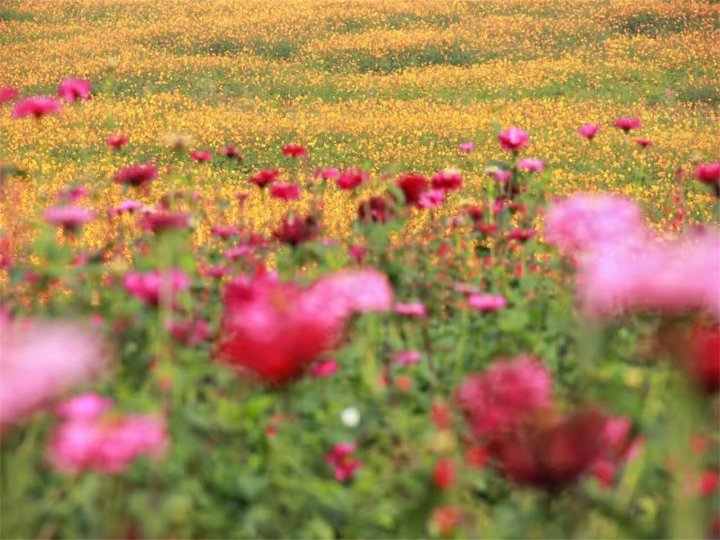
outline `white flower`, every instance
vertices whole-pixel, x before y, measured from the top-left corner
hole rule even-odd
[[[343,424],[348,427],[356,427],[360,423],[361,417],[360,413],[357,408],[353,407],[349,407],[341,412],[340,418]]]

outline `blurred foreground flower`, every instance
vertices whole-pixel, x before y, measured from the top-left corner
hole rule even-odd
[[[58,95],[66,101],[71,102],[78,100],[85,100],[90,99],[91,93],[91,83],[86,80],[68,78],[63,80],[58,87]]]
[[[354,459],[353,455],[356,450],[356,446],[351,443],[338,443],[333,446],[332,451],[325,456],[325,461],[334,468],[334,473],[335,479],[339,482],[343,482],[352,480],[356,472],[365,465],[362,461]]]
[[[37,118],[58,113],[62,107],[61,103],[55,99],[47,96],[37,96],[24,99],[18,102],[14,107],[12,115],[15,119],[23,118],[29,116]]]

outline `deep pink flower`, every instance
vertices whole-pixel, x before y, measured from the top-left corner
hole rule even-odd
[[[333,179],[337,180],[340,176],[340,172],[339,169],[335,168],[325,168],[316,170],[315,175],[316,179],[329,180]]]
[[[200,343],[209,339],[211,335],[211,329],[210,325],[207,321],[200,319],[198,320],[188,319],[179,321],[172,321],[167,324],[167,330],[175,341],[185,346],[192,347]]]
[[[496,183],[501,185],[509,182],[512,178],[512,172],[510,171],[498,168],[494,168],[488,172],[493,178]]]
[[[352,480],[358,470],[364,466],[362,461],[354,459],[353,456],[356,450],[356,446],[351,443],[336,443],[333,447],[330,453],[325,456],[325,461],[334,468],[334,477],[339,482],[344,482]]]
[[[462,153],[470,153],[474,151],[476,147],[476,146],[475,142],[471,141],[466,142],[462,143],[458,146],[458,150]]]
[[[135,271],[131,271],[126,273],[123,279],[123,285],[125,290],[131,295],[141,300],[148,305],[155,306],[159,304],[161,297],[167,297],[171,300],[179,293],[188,289],[191,284],[191,280],[186,274],[179,270],[174,269],[167,271],[154,271],[142,273]]]
[[[323,378],[328,377],[336,373],[338,369],[338,363],[334,360],[327,360],[323,361],[320,361],[313,364],[309,372],[312,377],[317,378]]]
[[[61,227],[67,231],[72,232],[77,231],[94,218],[94,213],[90,210],[86,208],[74,206],[55,206],[46,210],[44,217],[46,222],[56,226]]]
[[[622,117],[615,120],[613,124],[616,128],[621,129],[626,133],[632,130],[640,128],[642,124],[640,119],[631,117]]]
[[[212,153],[207,149],[203,150],[196,150],[191,152],[190,157],[192,161],[201,162],[208,162],[212,160]]]
[[[393,363],[404,366],[417,364],[421,360],[422,354],[418,351],[412,350],[407,351],[400,351],[394,354],[392,358]]]
[[[369,199],[360,203],[358,207],[358,218],[362,221],[368,220],[377,223],[385,223],[394,216],[394,211],[389,201],[384,196],[374,196]]]
[[[527,132],[521,129],[512,127],[502,132],[498,135],[498,140],[502,148],[507,152],[517,152],[521,149],[529,145],[529,136]]]
[[[589,140],[593,139],[602,128],[598,125],[590,123],[586,123],[581,126],[578,130],[578,134],[583,137]]]
[[[224,310],[218,354],[220,360],[235,367],[248,370],[264,381],[273,384],[285,384],[301,376],[306,369],[324,353],[338,346],[345,322],[353,313],[387,310],[392,302],[392,292],[386,277],[375,270],[338,272],[320,279],[307,289],[290,283],[281,282],[269,276],[250,278],[237,278],[227,285],[224,294]]]
[[[411,317],[425,317],[427,314],[427,310],[424,304],[420,302],[401,303],[399,302],[395,304],[394,311],[399,314]]]
[[[695,170],[694,173],[695,178],[706,184],[711,185],[714,189],[715,196],[720,199],[720,162],[716,162],[712,163],[707,163],[698,165]]]
[[[282,218],[279,228],[273,232],[273,236],[281,242],[294,246],[307,242],[315,238],[319,231],[319,225],[316,219],[313,215],[308,215],[304,217],[297,215],[288,216]]]
[[[110,216],[116,216],[121,215],[125,213],[132,213],[143,208],[143,204],[137,201],[131,200],[124,200],[117,206],[109,210]]]
[[[277,180],[280,174],[280,172],[276,169],[264,169],[259,171],[256,175],[250,178],[250,182],[261,188],[263,188]]]
[[[522,171],[542,173],[544,169],[544,164],[542,160],[531,158],[525,158],[518,163],[518,169]]]
[[[417,204],[418,207],[424,209],[432,209],[436,208],[440,206],[444,203],[446,197],[445,195],[446,191],[439,189],[431,189],[422,193]]]
[[[114,176],[114,182],[123,185],[127,185],[135,187],[141,187],[145,186],[151,181],[158,177],[158,168],[152,163],[143,164],[135,163],[135,164],[121,168]]]
[[[224,252],[224,257],[231,261],[235,261],[251,253],[253,249],[247,245],[241,245],[229,249]]]
[[[88,189],[83,186],[68,186],[70,187],[65,187],[58,190],[57,197],[58,201],[72,203],[76,202],[82,198],[88,195],[89,192]]]
[[[16,119],[30,116],[37,118],[58,113],[62,107],[60,102],[53,98],[45,96],[37,96],[24,99],[15,104],[12,115]]]
[[[351,258],[356,264],[361,264],[367,256],[368,252],[367,247],[358,245],[351,245],[348,250]]]
[[[181,230],[189,228],[190,224],[190,215],[182,212],[171,212],[163,211],[149,210],[144,212],[140,220],[140,227],[157,234],[172,230]]]
[[[12,323],[0,318],[0,407],[0,430],[23,419],[73,387],[86,383],[102,374],[109,364],[110,356],[105,344],[97,332],[83,325],[67,322],[43,322],[27,320]]]
[[[369,174],[366,172],[354,167],[349,167],[338,176],[336,183],[339,188],[345,190],[353,189],[361,185],[369,179]]]
[[[19,94],[19,92],[16,88],[10,87],[2,87],[0,90],[0,104],[1,104],[13,101]]]
[[[433,472],[433,482],[436,487],[441,490],[447,490],[454,484],[456,476],[456,471],[454,463],[450,458],[441,458],[436,462]]]
[[[216,236],[224,240],[226,240],[234,236],[237,236],[240,232],[240,228],[237,226],[222,226],[216,225],[211,227],[211,233]]]
[[[652,146],[653,146],[653,142],[649,139],[645,138],[640,138],[635,141],[637,145],[644,149],[646,149]]]
[[[205,267],[203,271],[203,275],[212,278],[219,279],[223,277],[229,273],[228,268],[222,265],[213,265]]]
[[[244,159],[243,158],[239,150],[236,146],[232,145],[228,145],[222,149],[219,153],[224,157],[231,159],[235,159],[240,162]]]
[[[456,400],[470,422],[475,437],[491,436],[500,432],[512,429],[526,422],[530,416],[539,411],[550,407],[552,398],[552,379],[550,373],[541,361],[527,356],[521,356],[511,360],[495,361],[484,373],[472,375],[465,380],[456,393]]]
[[[308,152],[307,148],[299,144],[289,144],[284,146],[282,150],[283,155],[289,157],[298,158],[302,157],[307,156]]]
[[[301,190],[300,185],[291,183],[284,183],[276,182],[271,187],[271,196],[274,198],[287,201],[294,200],[299,200],[301,196]]]
[[[446,191],[461,189],[463,185],[462,177],[460,173],[457,169],[451,168],[440,171],[433,176],[432,181],[432,188],[439,189]]]
[[[72,79],[68,78],[63,80],[58,87],[58,95],[66,101],[71,102],[78,100],[85,100],[90,99],[91,91],[91,84],[88,80]]]
[[[129,140],[128,136],[124,134],[111,134],[106,139],[106,145],[111,148],[115,149],[119,149],[123,147],[128,144]]]
[[[406,174],[399,177],[396,181],[397,186],[403,191],[406,205],[419,207],[421,195],[429,189],[429,182],[424,176],[412,174]]]
[[[55,412],[60,417],[69,420],[93,420],[112,408],[113,404],[112,400],[101,396],[95,393],[88,393],[75,396],[65,401],[56,407]]]
[[[536,231],[533,229],[528,229],[514,228],[507,234],[508,238],[523,243],[531,239],[536,235]]]
[[[505,308],[507,304],[505,297],[501,295],[487,294],[471,294],[468,298],[468,305],[472,308],[485,313],[498,311]]]

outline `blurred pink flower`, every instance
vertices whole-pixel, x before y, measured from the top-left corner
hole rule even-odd
[[[211,227],[211,233],[215,236],[221,239],[226,240],[234,236],[237,236],[240,232],[240,228],[237,226],[224,226],[216,225]]]
[[[424,304],[420,302],[401,303],[399,302],[395,304],[394,311],[399,314],[412,317],[423,317],[427,315],[427,310]]]
[[[300,185],[291,183],[283,183],[277,182],[272,185],[270,194],[274,198],[287,201],[294,200],[299,200],[301,196],[301,190]]]
[[[323,361],[320,361],[313,364],[310,370],[310,375],[315,378],[323,378],[328,377],[336,373],[338,369],[338,363],[334,360],[327,360]]]
[[[319,179],[326,180],[334,179],[337,180],[340,175],[339,169],[335,168],[324,168],[322,169],[318,169],[315,173],[315,177]]]
[[[308,152],[307,148],[299,144],[289,144],[284,146],[282,150],[283,155],[289,157],[298,158],[302,157],[307,156]]]
[[[143,164],[135,163],[135,164],[121,168],[114,176],[114,182],[123,185],[129,185],[135,187],[142,187],[158,177],[158,168],[152,163]]]
[[[109,210],[110,216],[116,216],[121,215],[125,213],[132,213],[137,210],[143,209],[143,204],[137,201],[131,200],[124,200],[117,206]]]
[[[632,130],[640,128],[642,124],[640,119],[631,117],[622,117],[616,119],[613,124],[616,128],[623,130],[626,134],[627,133]]]
[[[463,182],[461,174],[457,169],[451,168],[449,169],[445,169],[435,174],[432,179],[432,188],[439,189],[446,191],[461,189],[463,186]]]
[[[0,104],[5,103],[12,101],[19,95],[19,91],[15,88],[11,87],[2,87],[0,90]]]
[[[72,388],[90,381],[104,372],[109,363],[109,354],[104,342],[98,333],[83,325],[69,322],[46,322],[29,320],[14,322],[0,321],[0,430],[19,421]]]
[[[527,132],[521,129],[512,127],[502,132],[498,135],[498,140],[502,148],[507,152],[517,152],[521,149],[529,145],[529,136]]]
[[[476,145],[473,141],[470,141],[462,143],[458,146],[458,150],[462,153],[470,153],[474,151],[476,147]]]
[[[115,149],[119,149],[123,147],[128,144],[129,140],[128,136],[124,134],[111,134],[106,139],[106,145],[111,148]]]
[[[44,215],[45,221],[52,225],[58,226],[69,232],[76,232],[94,218],[94,213],[90,210],[86,208],[74,206],[57,206],[47,209]]]
[[[83,186],[71,186],[69,187],[61,188],[57,194],[57,199],[60,201],[64,201],[72,203],[76,202],[80,199],[88,195],[89,192],[88,189]]]
[[[336,443],[331,450],[325,457],[325,461],[334,468],[334,478],[339,482],[344,482],[352,480],[357,471],[364,466],[362,461],[354,459],[353,456],[356,450],[356,446],[351,443]]]
[[[444,191],[440,189],[431,189],[424,192],[420,195],[417,205],[419,208],[426,209],[431,209],[436,208],[440,206],[444,203],[446,197]]]
[[[638,138],[640,139],[636,139],[635,143],[639,146],[644,149],[646,149],[652,146],[653,146],[653,144],[652,140],[645,138]]]
[[[421,360],[422,354],[418,351],[411,350],[409,351],[400,351],[394,354],[392,358],[393,363],[404,366],[416,364]]]
[[[69,420],[93,420],[107,411],[113,406],[112,400],[101,396],[95,393],[86,393],[71,398],[58,405],[55,410],[56,414],[62,418]]]
[[[158,211],[150,209],[146,210],[140,219],[140,227],[146,230],[158,234],[172,230],[182,230],[190,227],[190,215],[183,212],[178,212]]]
[[[58,113],[62,107],[60,102],[53,98],[45,96],[37,96],[24,99],[16,103],[12,114],[13,118],[17,119],[29,116],[37,118]]]
[[[169,271],[153,271],[144,273],[133,271],[126,273],[123,279],[123,284],[124,288],[128,293],[149,305],[158,306],[161,297],[167,294],[171,299],[178,293],[187,290],[191,284],[191,280],[186,274],[179,270],[174,269]]]
[[[268,185],[276,181],[280,174],[280,171],[276,169],[262,169],[255,175],[250,178],[250,182],[254,184],[260,188],[264,188]]]
[[[58,95],[66,101],[73,102],[80,99],[85,100],[90,99],[91,91],[91,84],[88,80],[73,79],[69,78],[63,80],[58,87]]]
[[[231,159],[235,159],[240,162],[244,160],[239,150],[236,146],[232,145],[227,145],[219,152],[221,156]]]
[[[518,169],[524,171],[541,173],[544,169],[544,165],[543,161],[538,159],[532,158],[525,158],[518,163]]]
[[[396,181],[396,185],[401,189],[404,195],[406,205],[411,206],[420,207],[421,201],[421,196],[429,189],[429,182],[425,177],[417,174],[403,174]]]
[[[714,162],[712,163],[706,163],[697,165],[694,172],[694,177],[704,183],[712,184],[720,182],[720,162]]]
[[[507,302],[504,296],[491,294],[471,294],[468,298],[468,305],[472,308],[485,313],[498,311],[506,307]]]
[[[166,328],[175,341],[183,345],[191,347],[209,339],[211,335],[211,329],[210,324],[206,321],[201,319],[197,320],[189,319],[184,320],[176,320],[168,322]]]
[[[345,190],[353,189],[364,183],[369,179],[369,174],[366,172],[354,167],[349,167],[339,175],[336,181],[338,188]]]
[[[192,151],[190,155],[190,160],[198,162],[208,162],[212,160],[212,153],[207,149],[201,150]]]
[[[578,130],[578,134],[583,137],[589,140],[593,139],[602,128],[598,125],[590,123],[586,123],[581,126]]]

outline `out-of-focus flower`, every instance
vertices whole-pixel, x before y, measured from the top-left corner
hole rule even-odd
[[[458,146],[458,150],[462,153],[470,153],[474,151],[476,147],[476,146],[475,142],[471,141],[466,142],[462,143]]]
[[[331,450],[325,457],[325,461],[334,468],[334,478],[339,482],[345,482],[353,479],[357,471],[363,467],[364,463],[360,460],[356,460],[353,456],[356,450],[355,444],[349,443],[336,443]]]
[[[430,519],[429,527],[432,531],[437,533],[440,537],[447,538],[454,536],[457,527],[462,523],[462,511],[458,508],[451,506],[442,506],[434,509]]]
[[[645,138],[638,138],[640,139],[636,139],[635,143],[639,146],[644,149],[646,149],[652,146],[653,146],[653,144],[652,140]]]
[[[420,361],[422,356],[419,351],[409,350],[411,351],[400,351],[394,354],[392,358],[393,363],[404,366],[416,364]]]
[[[498,137],[498,140],[503,150],[507,152],[517,152],[529,145],[529,136],[527,132],[518,128],[512,127],[501,132]]]
[[[457,169],[451,168],[449,169],[445,169],[436,173],[432,179],[432,187],[435,189],[440,189],[446,191],[457,190],[463,188],[463,182],[461,174]]]
[[[425,317],[427,314],[427,310],[424,304],[420,302],[401,303],[399,302],[395,304],[394,311],[399,314],[411,317]]]
[[[468,305],[472,308],[485,313],[498,311],[506,307],[507,302],[504,296],[491,294],[471,294],[468,298]]]
[[[445,195],[445,191],[438,189],[431,189],[422,193],[417,204],[418,207],[424,209],[431,209],[436,208],[440,206],[444,203],[446,197]]]
[[[405,199],[404,201],[406,205],[418,207],[420,205],[421,195],[429,189],[429,182],[424,176],[413,174],[406,174],[399,177],[396,181],[397,186],[402,190]]]
[[[349,167],[339,175],[336,181],[337,185],[340,189],[347,190],[353,189],[366,182],[369,178],[369,174],[355,167]]]
[[[60,417],[69,420],[91,420],[96,418],[112,408],[113,404],[112,400],[101,396],[95,393],[88,393],[76,396],[65,401],[56,407],[55,412]]]
[[[22,118],[30,116],[37,118],[50,115],[56,114],[60,111],[62,107],[61,103],[52,97],[44,96],[37,96],[23,99],[17,102],[13,110],[12,116],[16,119]]]
[[[158,177],[158,168],[152,163],[143,164],[135,163],[135,164],[121,168],[114,176],[114,182],[123,185],[127,185],[135,187],[141,187],[145,186],[151,181]]]
[[[276,181],[280,174],[279,170],[275,169],[262,169],[255,175],[250,178],[250,182],[261,188],[265,188],[267,185],[272,183]]]
[[[325,180],[330,180],[332,179],[337,180],[340,176],[340,172],[338,168],[324,168],[316,170],[315,174],[315,178]]]
[[[69,203],[73,203],[88,195],[89,192],[88,189],[83,186],[71,186],[59,189],[57,195],[58,201],[64,201]]]
[[[275,384],[287,383],[298,377],[319,357],[337,346],[346,320],[354,313],[387,310],[392,302],[392,292],[386,277],[374,270],[340,272],[323,277],[308,288],[303,288],[265,276],[252,279],[238,278],[228,284],[224,294],[224,312],[218,354],[219,359],[235,367],[250,370],[263,381]]]
[[[204,150],[195,150],[190,153],[190,160],[198,162],[210,162],[212,159],[212,154],[210,150],[206,149]]]
[[[86,80],[68,78],[63,80],[58,87],[58,95],[66,101],[71,102],[78,100],[86,100],[91,98],[91,83]]]
[[[698,164],[694,172],[694,177],[704,183],[711,186],[713,189],[715,197],[720,198],[720,162]]]
[[[119,149],[123,147],[129,143],[129,136],[122,134],[111,134],[106,139],[106,145],[111,148],[115,149]]]
[[[91,210],[81,207],[80,206],[55,206],[47,209],[44,215],[45,221],[52,225],[60,227],[69,232],[76,232],[93,219],[95,215]]]
[[[232,145],[227,145],[219,152],[221,156],[231,159],[235,159],[240,162],[243,158],[239,150],[236,146]]]
[[[720,389],[720,326],[699,325],[694,328],[690,340],[689,347],[683,349],[682,367],[689,377],[701,391],[709,395],[717,393]]]
[[[597,135],[601,128],[599,125],[594,124],[590,123],[586,123],[581,126],[578,130],[578,134],[584,138],[591,140]]]
[[[0,104],[1,104],[13,101],[19,94],[19,92],[16,88],[10,87],[2,87],[0,90]]]
[[[323,378],[328,377],[336,373],[339,367],[337,361],[333,360],[323,360],[325,361],[320,361],[313,364],[309,372],[312,377],[317,378]]]
[[[507,238],[514,240],[522,243],[528,241],[536,235],[536,231],[533,229],[525,229],[515,228],[508,232]]]
[[[288,215],[281,220],[279,228],[273,232],[273,236],[279,241],[293,246],[297,246],[313,239],[317,236],[319,229],[319,225],[315,216],[309,215],[304,217],[297,215]]]
[[[455,465],[451,459],[447,458],[440,458],[435,465],[433,472],[433,482],[436,487],[441,490],[447,490],[454,484],[456,475]]]
[[[642,124],[640,119],[631,117],[623,117],[615,119],[613,123],[614,127],[622,130],[627,133],[632,130],[639,129]]]
[[[221,239],[226,240],[234,236],[237,236],[240,232],[240,228],[237,226],[224,226],[216,225],[211,227],[211,233]]]
[[[345,426],[353,428],[358,426],[360,422],[361,416],[359,410],[355,407],[348,407],[341,412],[341,421]]]
[[[144,212],[140,220],[140,226],[146,230],[158,234],[172,230],[180,230],[187,229],[190,225],[190,215],[182,212],[173,212],[151,210]]]
[[[124,200],[117,206],[109,210],[110,216],[116,216],[121,215],[125,213],[132,213],[143,208],[143,204],[137,201],[131,200]]]
[[[102,374],[109,365],[109,352],[103,340],[97,332],[84,325],[68,322],[30,321],[7,322],[0,318],[0,430],[23,419],[74,387],[86,383]]]
[[[518,169],[522,171],[542,173],[544,169],[544,164],[542,160],[533,158],[525,158],[518,163]]]
[[[283,147],[282,152],[284,156],[296,158],[307,156],[308,152],[307,148],[299,144],[288,144]]]
[[[390,202],[384,196],[374,196],[369,199],[360,203],[358,207],[358,218],[363,221],[367,221],[368,220],[377,223],[384,223],[393,217],[394,212]]]
[[[156,306],[159,304],[161,297],[167,296],[171,301],[174,296],[180,292],[187,290],[190,286],[191,280],[186,274],[179,270],[174,269],[167,271],[153,271],[144,273],[133,271],[126,273],[123,279],[123,286],[128,293],[149,305]]]
[[[198,320],[189,319],[180,321],[175,320],[168,322],[167,329],[174,340],[183,345],[191,347],[209,339],[211,335],[211,329],[210,325],[207,321],[200,319]]]
[[[291,183],[284,183],[276,182],[271,187],[271,196],[274,198],[287,201],[294,200],[299,200],[301,196],[301,190],[300,185]]]
[[[552,396],[552,381],[550,373],[540,360],[526,356],[521,356],[511,360],[497,361],[483,373],[472,375],[465,380],[456,393],[456,399],[460,407],[468,418],[474,435],[478,437],[490,436],[503,431],[511,429],[523,423],[536,412],[550,407]]]

